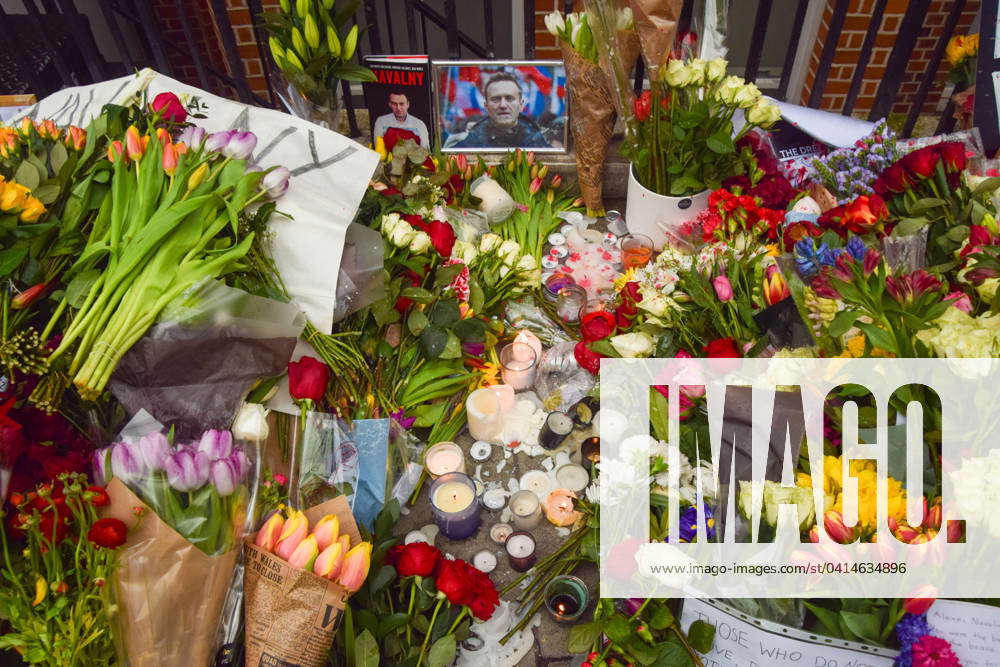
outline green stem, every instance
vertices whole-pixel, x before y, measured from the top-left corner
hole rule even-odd
[[[410,596],[407,613],[411,620],[415,601],[416,579],[411,579]],[[412,632],[411,634],[412,627],[412,623],[408,621],[406,628],[407,645],[411,643]]]
[[[468,612],[468,607],[463,607],[459,614],[455,619],[449,629],[447,634],[452,634],[456,629],[460,622]]]
[[[444,598],[440,598],[435,608],[430,623],[429,622],[427,633],[422,644],[416,667],[420,667],[423,661],[424,655],[426,651],[427,645],[433,631],[436,619],[441,607],[445,600]]]

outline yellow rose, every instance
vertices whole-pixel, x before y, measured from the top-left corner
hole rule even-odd
[[[950,65],[955,66],[965,57],[965,37],[961,35],[955,35],[950,39],[946,49],[946,57]]]
[[[978,55],[979,43],[979,35],[977,32],[976,34],[968,35],[965,40],[966,48],[965,52],[967,56],[974,57]]]
[[[36,222],[47,210],[40,200],[34,197],[29,197],[26,204],[20,214],[20,220],[27,223]]]
[[[0,194],[0,210],[15,213],[20,211],[27,202],[30,195],[29,189],[21,184],[10,182],[3,184],[3,190]]]

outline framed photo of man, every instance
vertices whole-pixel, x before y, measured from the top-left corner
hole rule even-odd
[[[441,148],[445,152],[507,152],[517,147],[538,152],[563,153],[568,152],[568,102],[565,67],[561,61],[434,61],[432,65],[436,100],[436,127]]]

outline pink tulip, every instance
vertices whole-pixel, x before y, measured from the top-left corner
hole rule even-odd
[[[304,514],[300,511],[293,511],[291,515],[285,522],[281,534],[275,547],[274,553],[284,560],[288,560],[299,545],[306,537],[308,533],[308,520]]]
[[[829,510],[824,515],[823,519],[826,532],[834,541],[840,544],[849,544],[855,540],[854,529],[844,525],[842,514],[835,510]]]
[[[725,276],[718,276],[712,280],[712,282],[716,295],[721,302],[727,302],[733,300],[733,290],[729,279]]]
[[[338,539],[342,546],[344,554],[348,553],[351,549],[350,540],[350,536],[346,534],[341,534]]]
[[[313,568],[313,573],[332,581],[336,580],[341,571],[344,559],[344,554],[343,545],[338,541],[329,546],[320,553],[315,562]]]
[[[175,144],[167,142],[163,147],[162,164],[163,171],[168,175],[171,176],[175,173],[178,165],[179,156]]]
[[[360,589],[366,578],[369,570],[372,545],[368,542],[362,542],[347,552],[344,558],[341,572],[338,579],[339,583],[349,592],[353,593]]]
[[[316,539],[319,550],[324,551],[333,543],[337,541],[339,537],[339,518],[331,514],[323,517],[313,528],[312,534]]]
[[[311,571],[319,553],[316,540],[314,536],[310,535],[300,542],[288,559],[289,565],[297,569],[302,569]]]
[[[255,541],[255,545],[272,553],[281,534],[285,520],[280,512],[275,512],[264,524],[257,534]]]
[[[530,182],[529,189],[529,193],[533,194],[537,193],[541,187],[542,183],[541,179],[536,177]]]

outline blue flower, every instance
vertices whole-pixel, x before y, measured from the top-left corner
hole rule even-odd
[[[809,238],[804,238],[795,243],[794,250],[794,258],[798,273],[804,278],[808,278],[818,273],[820,268],[820,263],[818,255],[816,251],[813,239]]]
[[[867,247],[861,238],[857,236],[853,236],[847,241],[846,248],[847,252],[856,260],[860,262],[864,260],[865,255],[867,251]]]
[[[698,518],[697,509],[694,505],[686,509],[681,515],[679,520],[680,526],[680,540],[683,542],[692,542],[696,541],[698,530],[697,524]],[[704,513],[708,540],[711,541],[715,539],[716,531],[713,512],[707,504],[703,504]]]
[[[930,629],[925,614],[918,615],[906,614],[899,622],[896,626],[896,631],[897,637],[902,647],[908,648],[922,637],[930,633]]]
[[[840,248],[829,248],[826,243],[822,243],[817,251],[820,264],[822,265],[831,267],[835,265],[837,259],[842,252],[845,252]]]

